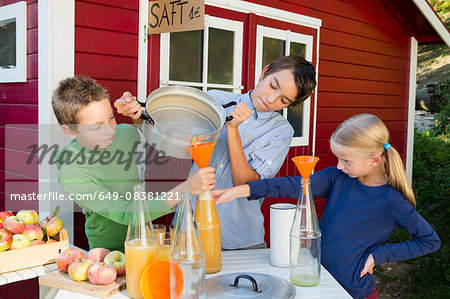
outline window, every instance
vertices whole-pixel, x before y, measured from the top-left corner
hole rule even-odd
[[[256,54],[255,77],[256,83],[264,66],[269,64],[281,56],[286,55],[296,55],[304,57],[308,61],[312,61],[313,36],[306,35],[292,32],[288,30],[282,30],[258,25],[257,28]],[[279,112],[287,119],[294,129],[294,137],[290,146],[303,146],[308,145],[309,135],[310,111],[310,98],[295,107],[288,107]]]
[[[0,82],[26,82],[26,70],[27,66],[26,61],[26,2],[22,1],[17,3],[1,7],[0,8]]]
[[[205,29],[196,31],[178,32],[161,34],[161,63],[160,72],[161,86],[170,85],[183,85],[198,88],[204,91],[211,89],[218,89],[240,93],[242,88],[241,84],[242,64],[242,46],[243,26],[241,22],[233,21],[210,16],[205,16]]]

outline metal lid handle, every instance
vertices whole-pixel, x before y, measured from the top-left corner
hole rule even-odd
[[[258,293],[261,293],[262,291],[258,289],[256,280],[251,276],[249,275],[241,274],[236,277],[234,283],[232,284],[230,284],[230,286],[237,287],[239,282],[239,279],[242,278],[248,279],[252,284],[253,288],[253,292],[254,291]]]

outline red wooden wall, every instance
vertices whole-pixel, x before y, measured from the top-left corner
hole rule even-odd
[[[7,209],[16,212],[22,209],[33,209],[38,211],[39,206],[37,201],[27,201],[13,202],[8,198],[11,193],[38,193],[38,165],[34,159],[31,164],[26,164],[29,154],[27,146],[38,143],[38,53],[38,5],[37,0],[27,0],[27,82],[21,83],[0,83],[0,211]],[[19,298],[38,298],[38,286],[37,279],[34,279],[0,286],[0,299]],[[19,2],[19,0],[0,0],[0,7]]]

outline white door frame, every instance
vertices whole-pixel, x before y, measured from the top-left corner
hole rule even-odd
[[[56,144],[57,135],[62,132],[53,113],[51,105],[51,96],[59,81],[67,77],[74,75],[74,38],[75,24],[74,20],[75,10],[75,0],[39,0],[38,5],[38,113],[39,146]],[[60,216],[64,222],[64,227],[68,230],[69,236],[69,240],[73,243],[73,202],[68,200],[57,201],[53,200],[41,200],[39,203],[39,213],[41,219],[51,213],[58,204],[60,207]],[[55,165],[51,165],[45,162],[38,165],[39,188],[39,194],[50,194],[50,192],[63,192],[57,181],[58,173]]]

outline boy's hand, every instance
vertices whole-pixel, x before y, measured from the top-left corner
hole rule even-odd
[[[195,174],[191,176],[188,180],[190,184],[193,196],[194,195],[198,195],[208,190],[212,190],[214,187],[215,179],[215,175],[214,173],[215,169],[211,167],[205,167],[207,168],[202,168],[198,170]]]
[[[238,127],[239,125],[250,117],[252,112],[250,108],[248,107],[246,103],[245,103],[240,102],[236,107],[230,115],[231,117],[232,115],[233,119],[227,122],[227,126],[234,127]]]
[[[374,259],[372,255],[373,254],[370,254],[367,259],[365,263],[365,265],[362,271],[361,270],[360,278],[361,278],[366,274],[368,273],[373,274],[373,269],[375,265]]]
[[[247,184],[243,184],[245,185],[241,185],[230,188],[224,189],[217,189],[212,191],[214,200],[215,200],[216,204],[219,204],[231,201],[237,198],[242,197],[246,197],[250,196],[250,186]]]
[[[127,92],[124,92],[121,98],[117,99],[114,103],[115,108],[116,108],[118,113],[132,118],[133,119],[139,119],[142,113],[142,109],[141,106],[137,100],[130,92],[126,91]]]

